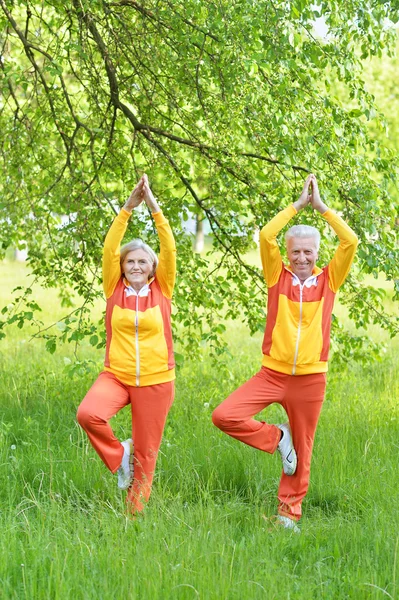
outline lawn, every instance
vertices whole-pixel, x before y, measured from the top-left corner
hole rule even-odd
[[[331,366],[326,397],[315,441],[310,490],[303,507],[300,535],[277,528],[272,518],[276,511],[276,493],[281,467],[278,456],[264,455],[224,435],[211,424],[211,410],[260,367],[261,334],[251,338],[240,324],[230,328],[232,358],[214,366],[204,353],[201,361],[186,361],[178,373],[175,402],[169,415],[157,468],[152,497],[143,517],[131,521],[124,511],[124,494],[117,489],[116,480],[100,462],[75,420],[76,408],[100,370],[103,353],[83,344],[79,358],[94,360],[92,371],[72,376],[64,367],[73,358],[72,349],[65,346],[52,355],[45,351],[43,341],[31,340],[27,330],[10,330],[8,337],[0,342],[1,414],[0,430],[1,474],[0,598],[20,600],[196,599],[211,600],[274,599],[283,600],[399,598],[399,472],[396,461],[399,453],[399,365],[398,340],[392,341],[380,362],[363,366],[351,364],[342,372]],[[9,300],[10,289],[28,277],[25,266],[4,261],[0,266],[2,285],[0,308]],[[62,313],[53,291],[40,291],[46,301],[47,319],[59,319]],[[115,432],[123,439],[129,435],[129,410],[125,410],[114,419]],[[285,420],[281,407],[273,406],[262,416],[271,422]]]

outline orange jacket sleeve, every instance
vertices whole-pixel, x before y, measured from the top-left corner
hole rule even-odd
[[[358,244],[358,239],[355,233],[339,215],[329,209],[321,216],[332,226],[340,241],[339,245],[332,259],[329,264],[329,278],[330,288],[336,293],[345,280],[349,272]]]
[[[163,214],[161,210],[160,212],[152,214],[157,230],[160,242],[160,248],[159,261],[156,273],[156,277],[163,293],[167,298],[171,299],[172,297],[176,276],[176,247],[174,237],[168,221]]]
[[[105,239],[104,245],[102,266],[103,282],[103,287],[106,298],[109,298],[113,293],[117,283],[122,275],[120,263],[120,245],[126,231],[128,220],[131,214],[123,208],[114,220],[109,230]]]
[[[283,228],[297,213],[295,208],[292,204],[281,211],[266,224],[261,231],[260,236],[260,250],[264,276],[268,287],[271,287],[276,284],[283,268],[283,264],[278,244],[276,239],[278,234]]]

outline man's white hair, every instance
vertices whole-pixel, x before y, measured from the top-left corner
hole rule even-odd
[[[152,264],[152,268],[151,272],[149,276],[151,277],[155,275],[155,272],[158,265],[158,258],[156,254],[153,249],[140,239],[135,239],[130,242],[126,244],[121,248],[120,253],[120,261],[121,267],[128,253],[132,251],[140,249],[144,251],[148,254],[150,263]]]
[[[288,246],[288,241],[293,238],[302,238],[300,239],[309,238],[313,238],[315,242],[316,249],[319,250],[320,244],[320,238],[321,240],[320,232],[315,227],[306,225],[297,225],[292,227],[287,231],[285,235],[286,243]]]

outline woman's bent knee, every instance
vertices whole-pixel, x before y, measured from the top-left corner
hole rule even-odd
[[[223,430],[224,427],[226,422],[225,419],[223,412],[225,411],[221,410],[221,406],[219,406],[213,411],[212,416],[212,421],[215,426],[222,430]]]

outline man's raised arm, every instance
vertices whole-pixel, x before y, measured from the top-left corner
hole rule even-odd
[[[329,264],[329,280],[330,286],[333,292],[337,292],[339,288],[345,280],[349,272],[358,244],[358,239],[355,233],[340,216],[328,208],[326,204],[321,201],[316,176],[312,175],[312,193],[310,201],[313,208],[318,211],[331,226],[339,237],[340,243],[332,259]]]
[[[271,287],[276,284],[280,275],[282,268],[282,260],[279,248],[277,242],[277,236],[283,228],[299,211],[307,206],[310,202],[311,197],[309,193],[312,175],[309,175],[305,182],[301,195],[297,201],[281,211],[266,224],[261,231],[260,236],[260,250],[264,276],[268,287]]]

